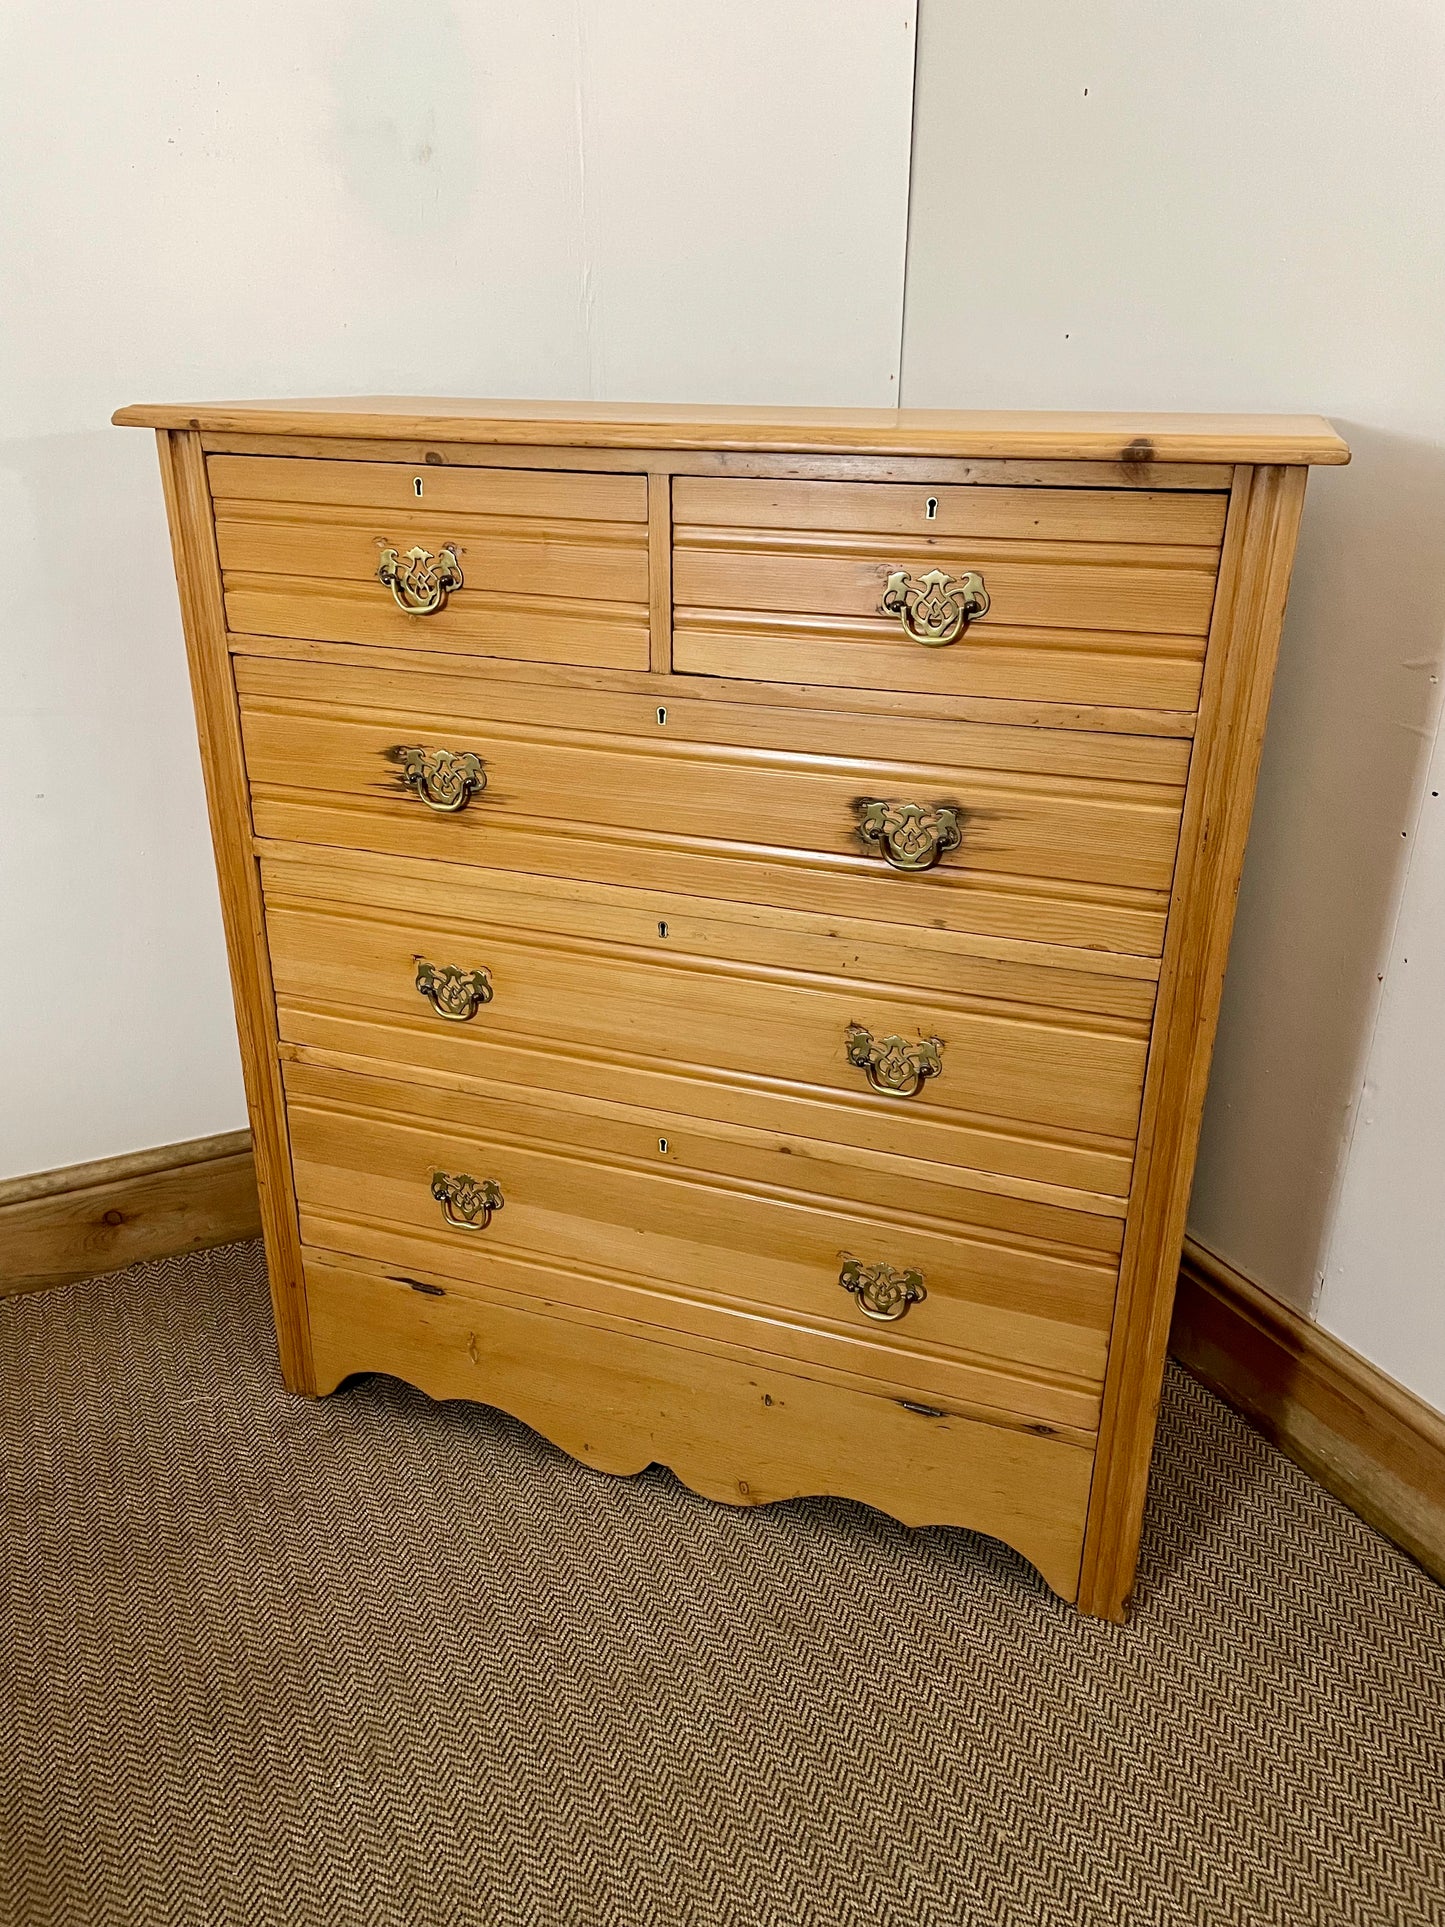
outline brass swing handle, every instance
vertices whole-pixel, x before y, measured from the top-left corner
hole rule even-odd
[[[859,833],[864,842],[875,846],[893,869],[912,872],[934,868],[943,854],[958,848],[963,837],[956,806],[903,803],[864,799],[855,806],[859,814]]]
[[[912,1304],[923,1301],[927,1295],[922,1275],[915,1269],[901,1270],[884,1263],[866,1265],[855,1259],[844,1260],[839,1276],[839,1285],[857,1298],[860,1309],[866,1317],[878,1322],[894,1322],[904,1317]]]
[[[404,786],[413,789],[428,807],[439,813],[455,813],[466,807],[472,796],[486,787],[487,779],[482,759],[473,753],[414,746],[398,746],[386,752],[390,759],[400,765],[400,779]]]
[[[986,614],[991,602],[981,574],[971,570],[954,577],[942,570],[931,569],[915,580],[906,569],[889,574],[881,603],[882,613],[897,615],[907,635],[925,646],[936,647],[950,644],[976,619]]]
[[[493,1213],[503,1208],[505,1200],[497,1182],[491,1179],[479,1180],[465,1174],[451,1175],[435,1170],[431,1182],[431,1194],[441,1204],[443,1217],[449,1226],[467,1230],[483,1230],[490,1224]]]
[[[428,616],[444,607],[449,593],[463,586],[463,576],[455,548],[448,543],[434,554],[418,545],[401,555],[395,547],[384,547],[379,564],[378,579],[389,588],[398,608],[410,615]]]
[[[436,966],[418,956],[416,960],[415,988],[430,1004],[438,1016],[453,1022],[469,1022],[482,1006],[492,1001],[494,993],[489,974],[485,967],[467,971],[454,966]]]
[[[876,1038],[863,1026],[850,1025],[844,1034],[848,1061],[865,1072],[869,1086],[879,1094],[906,1098],[915,1095],[927,1078],[941,1074],[943,1039],[932,1037],[910,1044],[901,1036],[892,1035]]]

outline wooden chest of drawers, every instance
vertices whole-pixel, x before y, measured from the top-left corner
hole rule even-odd
[[[367,1370],[503,1407],[597,1467],[626,1472],[660,1460],[700,1492],[739,1504],[824,1492],[1003,1537],[1083,1610],[1120,1618],[1132,1583],[1175,1269],[1268,695],[1308,464],[1347,459],[1326,423],[1282,418],[1015,416],[384,402],[127,408],[115,419],[157,429],[227,926],[283,1372],[294,1391],[320,1394]]]

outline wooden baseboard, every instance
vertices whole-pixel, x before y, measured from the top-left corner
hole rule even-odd
[[[1179,1361],[1334,1494],[1441,1580],[1445,1580],[1445,1418],[1320,1327],[1272,1298],[1257,1285],[1193,1240],[1185,1240],[1170,1345]]]
[[[145,1260],[168,1257],[261,1235],[250,1133],[244,1130],[0,1182],[0,1297],[52,1287]]]

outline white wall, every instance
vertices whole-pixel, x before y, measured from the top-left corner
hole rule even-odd
[[[0,760],[0,1175],[43,1168],[240,1125],[243,1112],[200,784],[153,455],[146,437],[104,426],[116,403],[139,398],[386,391],[886,403],[898,392],[914,0],[493,0],[222,0],[218,5],[32,0],[7,9],[0,199],[0,515],[11,587],[0,670],[7,753]],[[1432,0],[924,0],[901,399],[913,405],[1319,409],[1342,424],[1357,459],[1312,480],[1202,1147],[1192,1226],[1211,1246],[1289,1301],[1321,1319],[1385,1368],[1445,1407],[1445,1208],[1437,1165],[1445,1118],[1445,830],[1424,767],[1437,716],[1445,604],[1445,10]]]
[[[1445,1412],[1445,732],[1439,733],[1430,765],[1398,922],[1391,944],[1383,995],[1343,1178],[1316,1315],[1324,1326]]]
[[[1407,1384],[1445,1407],[1441,1191],[1445,836],[1435,804],[1413,871],[1353,1159],[1344,1165],[1437,713],[1445,590],[1445,8],[1429,0],[1012,0],[925,0],[921,19],[902,397],[907,405],[1309,409],[1333,416],[1355,449],[1353,466],[1312,477],[1231,964],[1192,1212],[1192,1229],[1215,1250],[1296,1307],[1311,1309],[1335,1237],[1322,1319]]]
[[[105,426],[114,406],[135,399],[373,392],[891,404],[897,393],[913,59],[913,0],[489,0],[11,1],[1,75],[0,508],[7,582],[0,690],[6,749],[0,760],[0,1176],[36,1170],[241,1126],[244,1113],[199,772],[151,438]]]

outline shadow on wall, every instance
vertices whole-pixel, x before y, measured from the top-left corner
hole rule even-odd
[[[1301,1311],[1311,1310],[1322,1271],[1343,1154],[1364,1068],[1438,706],[1445,610],[1445,450],[1439,444],[1336,420],[1354,453],[1349,468],[1312,472],[1244,876],[1190,1216],[1190,1230],[1200,1241]]]

